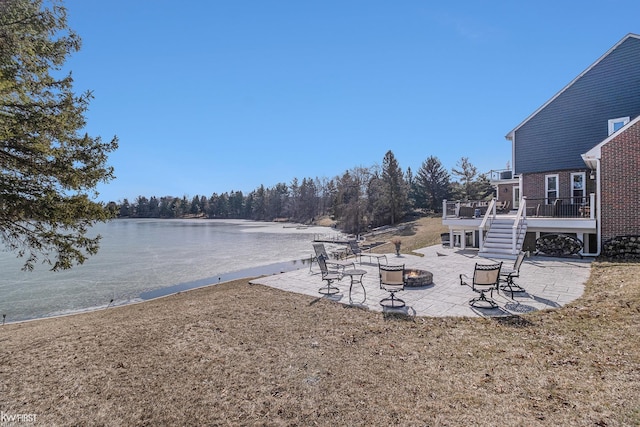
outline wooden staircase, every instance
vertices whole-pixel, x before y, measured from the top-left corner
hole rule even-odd
[[[522,220],[516,232],[516,239],[515,254],[513,248],[513,227],[516,219],[512,217],[496,217],[492,222],[490,227],[486,234],[482,249],[479,252],[479,256],[487,258],[504,259],[516,260],[518,253],[522,248],[527,227],[526,219]]]

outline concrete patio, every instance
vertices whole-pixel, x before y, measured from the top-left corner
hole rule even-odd
[[[425,256],[387,254],[388,264],[405,264],[406,268],[422,269],[433,273],[433,284],[421,287],[407,287],[396,295],[406,301],[405,309],[393,309],[408,315],[437,317],[454,316],[476,317],[481,316],[502,316],[560,307],[580,297],[583,293],[585,284],[590,274],[591,259],[567,258],[557,258],[534,256],[526,258],[520,270],[520,277],[514,281],[527,292],[515,293],[513,300],[508,292],[493,293],[493,298],[500,307],[492,309],[471,308],[468,301],[478,295],[468,286],[461,286],[459,276],[462,272],[471,277],[476,263],[485,264],[502,261],[477,257],[477,251],[444,248],[440,246],[432,246],[415,251]],[[384,311],[378,301],[390,295],[379,287],[378,267],[375,258],[371,264],[366,257],[362,264],[356,262],[356,268],[368,271],[362,279],[366,294],[366,300],[362,287],[357,284],[353,286],[351,304],[349,300],[350,277],[346,276],[336,284],[340,292],[332,296],[323,296],[317,291],[326,283],[321,280],[319,266],[314,262],[311,273],[307,264],[294,271],[254,279],[250,283],[263,285],[287,291],[319,297],[376,311]],[[503,268],[509,269],[514,265],[512,260],[504,260]]]

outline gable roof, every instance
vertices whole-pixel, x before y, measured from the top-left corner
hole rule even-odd
[[[509,140],[513,140],[515,132],[562,94],[576,82],[608,56],[623,43],[630,38],[634,38],[640,40],[640,35],[632,33],[629,33],[618,42],[597,60],[575,78],[567,85],[535,111],[506,135],[505,138]]]
[[[640,122],[640,115],[633,120],[628,123],[617,131],[613,133],[600,143],[591,149],[586,153],[581,155],[586,165],[591,169],[596,169],[597,160],[601,159],[601,151],[602,147],[618,136],[626,131],[632,127],[637,123]]]

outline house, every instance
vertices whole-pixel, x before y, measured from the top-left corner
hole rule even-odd
[[[474,242],[486,256],[504,254],[512,258],[520,249],[533,250],[538,237],[545,234],[560,233],[571,235],[583,241],[583,255],[598,255],[604,241],[619,235],[640,234],[640,215],[638,205],[640,188],[640,35],[628,34],[582,73],[506,135],[512,146],[512,170],[492,172],[491,181],[496,191],[496,200],[475,218],[461,218],[460,211],[461,203],[446,202],[444,207],[443,224],[449,226],[451,241],[472,231]],[[499,216],[497,206],[508,205],[508,214]]]

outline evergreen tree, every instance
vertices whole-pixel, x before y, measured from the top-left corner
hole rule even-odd
[[[480,200],[489,199],[495,195],[495,189],[491,184],[486,174],[481,174],[474,183],[474,198]]]
[[[405,212],[404,210],[407,204],[407,191],[402,170],[390,149],[384,156],[382,168],[382,191],[381,200],[386,207],[390,224],[394,224],[399,220],[403,218]]]
[[[253,193],[252,219],[261,220],[266,220],[267,205],[267,201],[266,192],[264,185],[262,185]]]
[[[146,197],[142,196],[138,196],[135,203],[135,217],[142,218],[148,218],[150,213],[149,206],[149,201]]]
[[[122,217],[129,217],[131,214],[131,207],[129,202],[127,198],[125,198],[121,204],[119,210],[119,216]]]
[[[388,210],[387,205],[382,199],[384,192],[384,183],[378,174],[374,173],[369,181],[367,188],[367,214],[365,219],[367,228],[372,227],[376,227],[384,225],[388,220]]]
[[[245,211],[245,199],[242,191],[232,191],[229,193],[223,193],[221,201],[221,207],[223,208],[223,212],[224,218],[247,218]]]
[[[202,214],[207,215],[207,214],[209,210],[209,202],[206,196],[202,195],[204,196],[200,196],[200,209]]]
[[[66,10],[58,0],[51,0],[45,4],[40,0],[1,0],[0,5],[0,150],[0,236],[6,247],[27,258],[23,268],[30,269],[39,261],[49,264],[53,270],[66,269],[83,262],[98,251],[100,236],[93,238],[87,237],[89,226],[109,218],[109,212],[101,203],[95,202],[97,184],[113,180],[113,169],[106,164],[108,153],[117,149],[117,138],[105,143],[99,138],[80,133],[86,124],[84,115],[92,97],[90,91],[79,96],[74,95],[71,74],[61,75],[61,70],[69,55],[79,50],[81,43],[80,39],[67,25]]]
[[[412,167],[407,167],[405,174],[405,182],[407,190],[407,211],[411,211],[416,205],[416,179],[411,168]]]
[[[452,168],[453,175],[457,177],[460,185],[458,188],[460,191],[459,198],[463,199],[472,200],[476,196],[473,185],[477,175],[477,168],[471,163],[467,157],[462,157],[457,163],[457,168]]]
[[[335,220],[334,204],[337,197],[337,193],[336,180],[332,179],[326,182],[323,189],[322,200],[323,198],[323,214],[327,214]]]
[[[279,183],[268,192],[268,214],[271,219],[282,218],[284,215],[284,209],[287,202],[288,194],[288,186],[284,183]]]
[[[149,216],[153,218],[157,218],[160,216],[159,207],[159,200],[154,196],[152,196],[149,200]]]
[[[436,211],[441,210],[443,200],[448,197],[450,182],[450,176],[437,157],[431,156],[422,163],[416,178],[416,202],[419,207]]]
[[[318,210],[318,190],[314,181],[310,178],[304,178],[301,185],[300,184],[299,193],[300,198],[299,201],[298,218],[295,220],[306,223],[314,219]]]
[[[289,193],[287,209],[288,217],[293,219],[297,218],[298,214],[298,207],[300,199],[300,188],[298,179],[294,178],[289,186]]]
[[[174,198],[170,196],[160,197],[159,214],[160,218],[171,218],[173,214],[172,210],[171,209],[172,203]]]

